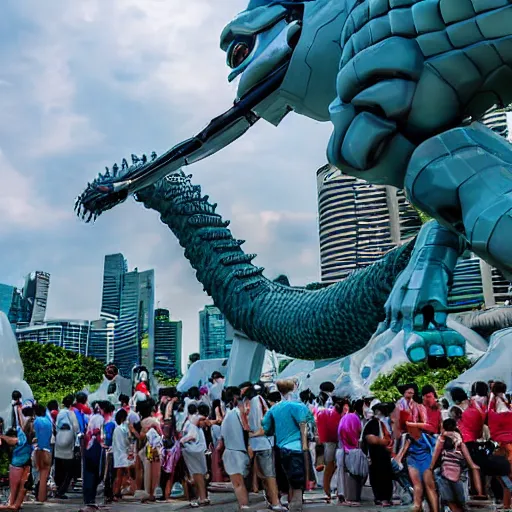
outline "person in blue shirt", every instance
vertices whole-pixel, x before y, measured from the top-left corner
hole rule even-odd
[[[113,488],[115,473],[112,447],[113,441],[113,434],[116,427],[117,426],[113,415],[115,408],[110,402],[104,402],[104,438],[105,460],[104,483],[104,497],[106,503],[111,503],[114,497]]]
[[[271,408],[263,417],[262,424],[265,435],[275,435],[276,444],[279,450],[279,459],[282,468],[287,477],[290,489],[289,495],[290,511],[302,510],[303,495],[307,482],[307,477],[311,464],[308,446],[308,425],[314,425],[314,418],[308,407],[302,403],[293,400],[296,384],[293,380],[280,380],[275,383],[284,399]]]
[[[52,462],[52,448],[53,426],[52,422],[47,416],[47,412],[45,407],[41,405],[35,405],[36,418],[34,422],[34,431],[37,442],[37,446],[35,456],[36,468],[39,473],[39,480],[37,498],[38,502],[45,502],[47,498],[47,484]]]
[[[10,497],[8,505],[1,506],[0,509],[17,511],[21,509],[23,502],[28,490],[32,487],[31,463],[32,443],[34,436],[32,411],[27,408],[22,411],[24,418],[24,423],[23,427],[10,428],[6,435],[0,435],[0,444],[5,444],[13,448],[12,456],[9,468],[10,492]]]

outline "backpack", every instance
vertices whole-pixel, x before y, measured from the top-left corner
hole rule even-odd
[[[445,448],[442,453],[441,458],[441,475],[446,479],[452,482],[459,482],[461,477],[464,458],[462,452],[456,449],[453,443],[449,438],[445,442]]]

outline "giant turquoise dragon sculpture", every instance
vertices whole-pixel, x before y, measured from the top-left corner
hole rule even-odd
[[[75,205],[84,219],[91,220],[133,194],[162,213],[162,219],[178,234],[207,291],[236,327],[271,348],[300,357],[324,357],[345,355],[364,345],[381,319],[383,327],[425,334],[405,337],[405,352],[415,361],[434,355],[461,355],[463,349],[446,328],[446,299],[455,262],[465,246],[512,278],[512,150],[509,144],[477,121],[491,107],[508,105],[512,100],[512,0],[312,0],[294,1],[250,0],[248,7],[225,27],[220,40],[231,70],[229,80],[239,78],[237,97],[232,108],[210,122],[204,130],[158,157],[133,157],[131,167],[125,160],[87,186]],[[161,179],[228,146],[262,118],[276,126],[291,111],[334,125],[327,147],[328,161],[344,172],[376,184],[386,184],[404,188],[410,201],[436,220],[426,225],[414,245],[397,249],[379,263],[337,285],[318,291],[291,289],[264,280],[239,248],[239,242],[228,237],[226,227],[189,185],[180,187]],[[183,205],[203,205],[205,214],[196,213],[187,220],[189,232],[171,217],[177,213],[175,206],[164,206],[178,191]],[[186,243],[187,239],[216,241],[212,248]]]

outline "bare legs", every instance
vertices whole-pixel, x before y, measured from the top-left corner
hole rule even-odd
[[[165,486],[164,493],[164,498],[166,501],[171,499],[171,495],[174,482],[174,473],[172,473],[168,475],[168,479]]]
[[[198,497],[199,497],[200,503],[203,502],[207,501],[207,497],[206,486],[205,478],[203,474],[194,474],[193,477],[194,483]]]
[[[423,481],[429,506],[430,512],[439,512],[439,500],[438,495],[436,490],[436,486],[433,472],[429,470],[426,470],[423,476]]]
[[[413,496],[413,508],[414,512],[418,512],[422,510],[423,494],[423,487],[420,476],[418,470],[409,466],[409,476],[414,489]]]
[[[295,489],[290,491],[289,504],[289,511],[292,512],[297,512],[302,510],[303,506],[303,491],[300,489]]]
[[[27,492],[25,485],[29,477],[30,471],[30,466],[20,468],[11,466],[10,467],[9,473],[10,487],[10,497],[9,504],[1,507],[0,510],[13,510],[17,511],[21,509],[24,500]]]
[[[45,502],[47,499],[47,485],[51,467],[52,461],[52,457],[50,451],[41,450],[37,450],[35,454],[35,458],[36,466],[40,476],[39,481],[39,489],[38,496],[36,497],[39,502]]]
[[[135,480],[130,477],[130,468],[115,468],[116,476],[114,483],[113,488],[114,499],[119,499],[121,496],[123,486],[128,484],[130,487],[130,494],[134,495],[136,488],[136,484]]]
[[[238,501],[239,507],[244,507],[248,506],[249,502],[248,492],[245,485],[243,476],[240,474],[233,474],[235,475],[230,475],[230,479],[234,489],[235,495]]]
[[[279,494],[278,490],[277,481],[275,477],[269,477],[264,480],[266,491],[267,499],[272,506],[276,506],[280,505]]]
[[[336,469],[335,461],[330,461],[325,465],[324,476],[323,486],[325,494],[330,500],[331,494],[331,481]]]

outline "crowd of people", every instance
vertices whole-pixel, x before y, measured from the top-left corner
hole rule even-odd
[[[120,395],[116,404],[103,400],[89,404],[85,392],[63,398],[61,405],[52,400],[45,406],[23,398],[17,390],[12,393],[12,417],[0,426],[0,449],[10,457],[9,476],[10,498],[0,509],[20,510],[30,491],[39,503],[47,501],[50,488],[54,499],[67,500],[69,490],[81,482],[85,511],[98,509],[97,496],[100,485],[105,502],[120,501],[131,495],[143,502],[170,501],[176,484],[193,508],[209,506],[208,488],[216,483],[231,482],[240,510],[248,509],[250,493],[264,493],[270,511],[301,510],[304,491],[323,487],[326,503],[335,500],[340,506],[361,507],[363,486],[369,481],[376,506],[412,505],[414,511],[421,511],[426,500],[431,512],[436,512],[446,506],[453,511],[465,511],[469,500],[493,499],[507,509],[511,508],[512,408],[505,384],[476,382],[469,397],[463,389],[453,388],[447,398],[439,399],[432,385],[419,390],[415,383],[400,386],[401,399],[394,403],[382,403],[372,397],[354,401],[336,395],[334,383],[324,381],[316,397],[309,389],[299,393],[296,380],[280,380],[272,384],[248,382],[226,388],[223,375],[214,371],[208,385],[179,393],[174,387],[158,389],[158,401],[152,397],[146,378],[139,383],[132,396]]]

